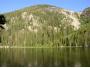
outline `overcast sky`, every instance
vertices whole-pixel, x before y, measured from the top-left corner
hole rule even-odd
[[[1,0],[0,3],[0,13],[3,13],[12,11],[23,8],[33,5],[42,4],[48,4],[52,5],[63,8],[75,11],[79,11],[77,12],[81,11],[87,7],[90,7],[90,0]]]

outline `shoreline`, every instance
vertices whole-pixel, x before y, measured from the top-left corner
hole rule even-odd
[[[0,48],[75,48],[73,47],[78,48],[83,48],[85,46],[62,46],[56,47],[58,46],[54,47],[56,46],[52,47],[43,46],[39,47],[35,46],[37,47],[33,46],[35,47],[31,46],[0,46]],[[87,48],[86,46],[85,48]]]

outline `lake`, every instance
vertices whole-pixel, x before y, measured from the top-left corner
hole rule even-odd
[[[82,67],[86,66],[84,67],[90,66],[90,49],[88,48],[76,47],[78,48],[72,47],[65,47],[61,48],[0,48],[0,64],[1,68],[2,66],[6,67],[10,66],[11,67],[15,66],[16,68],[17,66],[24,67],[30,66],[33,67],[76,67],[74,66],[78,67]]]

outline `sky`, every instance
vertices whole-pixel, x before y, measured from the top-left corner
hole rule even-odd
[[[78,12],[79,12],[88,7],[90,7],[90,0],[1,0],[0,3],[0,13],[5,13],[13,11],[24,8],[29,6],[41,4],[47,4],[52,5],[63,8],[71,10]]]

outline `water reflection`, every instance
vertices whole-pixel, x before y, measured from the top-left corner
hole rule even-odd
[[[90,57],[90,53],[89,55],[90,49],[88,48],[1,48],[0,51],[0,66],[39,66],[50,67],[54,66],[59,67],[57,66],[61,67],[65,66],[63,67],[71,66],[69,67],[74,66],[78,67],[83,66],[90,66],[90,59],[89,61]]]

